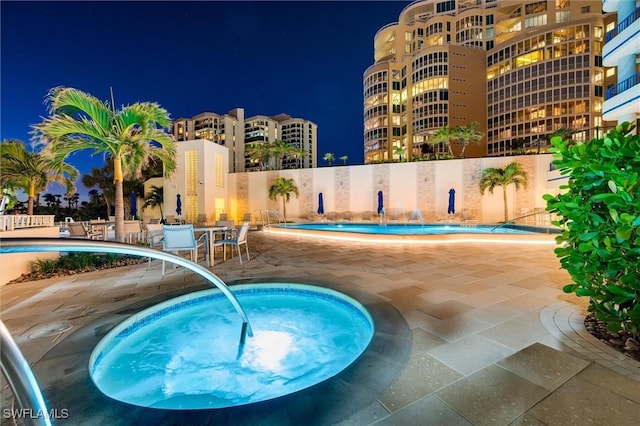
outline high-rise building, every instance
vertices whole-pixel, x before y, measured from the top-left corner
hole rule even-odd
[[[245,119],[244,108],[236,108],[223,115],[209,112],[205,112],[190,118],[178,118],[173,123],[173,133],[178,142],[199,139],[206,139],[229,148],[229,172],[238,172],[259,170],[259,165],[245,154],[246,148],[257,143],[272,143],[277,140],[281,140],[288,144],[303,150],[304,155],[297,158],[285,158],[282,164],[283,168],[311,168],[317,166],[317,125],[310,121],[299,118],[293,118],[286,114],[271,116],[256,115]]]
[[[617,19],[608,16],[605,21],[605,42],[603,50],[603,65],[607,67],[605,78],[606,90],[603,111],[604,120],[626,121],[637,124],[636,133],[640,124],[640,1],[626,0],[604,0],[602,4],[603,10],[607,12],[617,12]]]
[[[422,0],[411,3],[402,10],[397,22],[382,27],[374,36],[374,63],[364,73],[364,155],[366,163],[396,158],[404,152],[410,157],[422,156],[431,150],[447,152],[446,144],[432,145],[434,133],[447,126],[451,128],[478,122],[478,130],[485,135],[480,144],[469,144],[465,156],[503,155],[529,149],[545,150],[550,134],[568,128],[576,140],[584,140],[594,136],[609,123],[602,122],[605,71],[602,61],[605,15],[600,1],[556,0],[539,1],[487,0]],[[453,155],[460,155],[462,145],[452,140]]]

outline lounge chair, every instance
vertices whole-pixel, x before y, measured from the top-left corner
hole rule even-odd
[[[371,222],[374,215],[374,212],[370,211],[363,211],[361,219],[362,221]]]
[[[341,222],[342,221],[347,222],[351,222],[353,217],[353,215],[351,211],[347,211],[342,214]]]

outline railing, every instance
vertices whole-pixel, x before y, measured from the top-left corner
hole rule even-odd
[[[11,231],[15,229],[42,227],[50,227],[55,226],[55,215],[0,215],[0,232],[5,231]]]
[[[635,9],[631,14],[621,21],[618,24],[615,28],[605,34],[605,42],[608,42],[614,37],[625,30],[629,26],[634,22],[640,18],[640,7]]]
[[[279,211],[273,210],[260,210],[260,215],[262,226],[269,228],[271,225],[273,218],[273,223],[282,224],[286,225],[286,221],[283,215]]]
[[[605,99],[610,99],[618,94],[623,92],[640,83],[640,71],[634,75],[622,81],[611,87],[606,90]]]
[[[514,224],[518,221],[527,218],[534,217],[533,223],[525,222],[523,223],[529,225],[547,226],[551,226],[556,217],[550,213],[540,209],[536,211],[522,215],[507,221],[500,224],[491,229],[491,233],[509,224]]]

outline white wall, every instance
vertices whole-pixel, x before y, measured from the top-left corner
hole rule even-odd
[[[31,269],[31,264],[35,261],[57,259],[61,255],[57,252],[36,252],[32,253],[26,253],[4,254],[0,256],[2,263],[0,270],[0,284],[3,285],[12,280],[17,278],[24,273],[29,273]],[[2,238],[24,238],[28,237],[59,238],[59,227],[55,226],[53,227],[26,228],[10,231],[3,231],[1,234]]]
[[[524,209],[544,208],[547,204],[541,197],[546,193],[557,194],[559,186],[567,181],[555,171],[548,171],[553,157],[548,154],[538,155],[460,159],[435,161],[348,166],[340,166],[304,169],[226,174],[225,189],[215,188],[215,166],[212,159],[213,152],[226,152],[226,148],[208,141],[199,140],[178,143],[178,169],[174,178],[165,183],[165,214],[174,214],[176,193],[185,193],[184,170],[184,150],[193,149],[199,151],[199,179],[203,181],[202,213],[206,213],[210,218],[220,212],[213,203],[214,198],[224,198],[224,208],[231,218],[239,220],[246,211],[257,217],[261,209],[282,210],[281,200],[273,201],[268,198],[269,188],[278,177],[292,178],[300,190],[300,197],[292,195],[287,207],[287,218],[291,220],[305,218],[318,209],[318,194],[322,191],[325,213],[332,211],[352,211],[356,215],[364,211],[375,211],[377,207],[377,191],[383,191],[385,210],[399,208],[408,213],[415,209],[421,210],[425,221],[433,221],[447,216],[449,191],[452,187],[456,191],[455,202],[456,214],[461,214],[463,210],[470,210],[475,218],[486,223],[504,221],[502,189],[498,187],[492,195],[487,191],[482,195],[479,190],[479,183],[483,170],[489,167],[503,167],[515,161],[523,165],[529,176],[527,189],[516,190],[512,184],[507,189],[509,219],[516,217]]]

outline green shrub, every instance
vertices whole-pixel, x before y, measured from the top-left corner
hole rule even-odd
[[[626,330],[637,339],[640,335],[640,136],[628,134],[634,128],[628,123],[622,123],[602,138],[569,146],[559,138],[553,138],[551,151],[555,156],[553,162],[564,176],[569,174],[568,184],[560,187],[561,193],[555,197],[546,193],[547,209],[561,218],[553,223],[565,229],[555,240],[563,245],[554,250],[562,265],[572,277],[573,283],[563,287],[565,292],[589,297],[589,311],[594,313],[597,319],[606,323],[609,331]]]
[[[50,274],[56,272],[58,267],[58,260],[45,260],[39,259],[31,263],[30,269],[32,273],[46,274]]]

